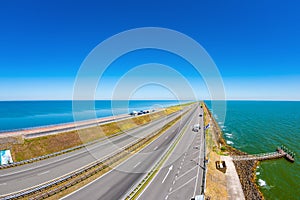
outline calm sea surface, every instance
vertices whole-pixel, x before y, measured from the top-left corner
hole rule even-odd
[[[300,199],[300,191],[299,187],[300,179],[300,150],[299,146],[300,142],[300,102],[252,101],[227,101],[226,123],[219,121],[219,125],[223,128],[225,138],[227,142],[236,148],[251,154],[275,151],[276,147],[283,144],[296,153],[296,159],[295,163],[290,163],[284,159],[265,161],[262,162],[257,170],[257,181],[262,191],[267,199]],[[91,119],[90,113],[96,113],[97,117],[103,117],[110,116],[114,114],[121,114],[128,113],[134,110],[151,109],[161,108],[182,103],[177,101],[157,101],[113,101],[96,101],[94,109],[87,111],[83,105],[82,110],[78,109],[73,111],[71,101],[6,101],[0,102],[0,132],[44,126],[63,123],[73,122],[73,112],[76,112],[83,119]],[[214,114],[217,120],[221,118],[216,111]],[[206,102],[210,108],[211,102]]]
[[[238,149],[251,154],[275,151],[276,147],[282,144],[289,148],[291,150],[296,153],[296,159],[295,163],[291,163],[283,159],[264,161],[261,162],[257,170],[257,182],[266,198],[271,200],[276,199],[300,199],[300,140],[300,102],[254,101],[228,101],[226,115],[225,123],[219,121],[219,125],[222,127],[227,143]],[[216,112],[214,114],[217,119],[217,122],[220,118]],[[207,102],[207,103],[210,108],[210,102]]]
[[[134,110],[140,111],[138,110],[162,108],[181,103],[186,103],[170,100],[146,100],[148,101],[140,100],[133,100],[129,101],[96,101],[95,105],[92,109],[88,110],[86,108],[91,106],[86,106],[87,102],[82,100],[82,106],[76,107],[76,110],[73,110],[72,101],[0,101],[0,133],[5,131],[25,129],[36,127],[46,126],[65,123],[74,122],[74,114],[76,114],[76,120],[80,119],[81,120],[94,119],[95,113],[98,118],[121,114],[131,113]]]

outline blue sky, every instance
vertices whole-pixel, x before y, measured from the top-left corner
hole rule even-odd
[[[217,1],[135,1],[66,1],[62,0],[40,1],[0,1],[0,100],[45,99],[72,99],[73,86],[76,75],[83,61],[92,49],[104,40],[118,33],[129,29],[143,27],[162,27],[172,29],[183,33],[194,39],[204,47],[216,64],[223,78],[227,99],[263,99],[300,100],[300,19],[299,8],[300,4],[296,1]],[[209,94],[200,76],[196,74],[192,66],[175,56],[164,52],[146,50],[125,56],[116,61],[103,76],[96,94],[96,98],[110,98],[113,88],[122,75],[132,67],[151,62],[163,63],[177,70],[189,81],[196,94],[197,98],[209,98]],[[155,85],[145,87],[133,94],[132,98],[173,98],[171,92],[166,92],[166,88],[159,88]],[[167,74],[158,73],[159,77]]]

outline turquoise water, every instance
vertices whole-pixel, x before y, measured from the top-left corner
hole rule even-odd
[[[236,101],[227,101],[226,123],[219,122],[223,128],[225,139],[233,146],[250,154],[275,151],[277,146],[283,144],[292,150],[296,153],[296,159],[295,163],[290,163],[284,159],[265,161],[262,162],[257,170],[257,177],[262,191],[267,199],[300,199],[300,191],[299,187],[300,179],[300,167],[299,163],[300,157],[300,151],[299,147],[300,139],[300,102]],[[0,102],[0,132],[9,130],[20,129],[64,123],[73,122],[73,118],[72,101],[11,101],[9,102]],[[115,101],[113,107],[111,101],[96,101],[95,106],[97,117],[102,117],[126,113],[136,110],[158,108],[179,104],[185,102],[171,101],[129,101]],[[89,119],[89,114],[90,110],[86,110],[83,106],[82,110],[77,110],[81,115],[83,119]],[[223,118],[214,112],[216,116],[217,120]],[[211,102],[206,102],[209,107]]]
[[[283,144],[296,153],[296,159],[295,163],[291,163],[283,159],[264,161],[261,162],[257,170],[257,182],[266,199],[300,199],[300,150],[299,146],[300,142],[300,102],[283,102],[269,101],[228,101],[227,104],[226,118],[225,123],[219,122],[219,123],[223,130],[226,141],[234,147],[243,151],[251,154],[275,151],[276,147]],[[220,118],[217,113],[214,113],[218,120]],[[209,107],[210,103],[211,102],[207,102]]]
[[[47,126],[57,124],[73,122],[74,120],[74,115],[76,112],[76,120],[81,119],[79,120],[95,119],[95,113],[98,118],[115,115],[129,113],[135,110],[139,111],[140,110],[162,108],[187,102],[186,101],[166,100],[145,100],[115,101],[104,100],[100,101],[95,101],[95,105],[91,108],[88,101],[79,101],[80,106],[73,110],[72,101],[0,101],[0,133],[2,132],[14,130],[25,129],[36,127]]]

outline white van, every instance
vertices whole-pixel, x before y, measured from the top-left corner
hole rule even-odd
[[[195,124],[193,127],[192,131],[197,132],[200,130],[200,124]]]

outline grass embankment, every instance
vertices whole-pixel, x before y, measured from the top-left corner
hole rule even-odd
[[[210,161],[208,165],[206,196],[210,197],[210,199],[228,199],[227,195],[226,182],[225,174],[216,169],[215,162],[219,160],[221,155],[245,155],[246,153],[239,150],[227,144],[223,136],[223,133],[214,118],[208,110],[208,109],[204,103],[204,107],[206,124],[209,123],[210,117],[212,120],[211,124],[213,125],[207,132],[206,142],[209,149],[208,149]],[[258,187],[255,182],[255,169],[258,163],[257,161],[250,160],[252,161],[233,161],[238,175],[241,183],[244,194],[246,200],[259,199],[264,199],[264,198]]]
[[[135,145],[139,146],[133,150],[128,149],[128,150],[121,152],[124,154],[120,159],[115,162],[111,164],[104,164],[106,167],[102,170],[94,174],[86,179],[75,184],[71,184],[72,186],[67,188],[62,191],[55,194],[54,194],[48,198],[48,199],[52,200],[61,198],[66,195],[80,188],[94,180],[108,172],[121,163],[141,150],[148,145],[153,141],[156,139],[166,131],[177,122],[181,119],[181,115],[175,119],[162,127],[156,134],[154,134],[156,135],[146,142],[142,142],[141,146],[137,144]],[[34,194],[25,198],[26,199],[34,198],[39,195],[38,194]],[[63,183],[54,187],[57,187],[55,188],[62,186],[60,187],[66,188],[62,185],[66,185],[67,183]],[[83,176],[90,172],[88,170],[86,173],[81,175],[82,176]],[[68,179],[68,183],[70,183],[74,180],[70,179],[69,181]],[[48,192],[51,190],[49,188]]]
[[[207,166],[206,185],[206,190],[205,195],[207,199],[227,199],[228,194],[226,184],[226,178],[224,173],[216,169],[215,164],[215,162],[220,160],[220,156],[225,153],[224,151],[225,149],[219,146],[219,140],[217,131],[217,127],[213,126],[212,128],[206,130],[206,148],[207,156],[209,160],[209,162]],[[204,116],[205,124],[211,123],[210,122],[210,117],[207,108],[204,104],[204,103],[200,105],[202,105],[204,109]]]
[[[123,133],[124,131],[132,129],[144,124],[150,123],[152,121],[164,117],[180,110],[185,106],[190,104],[186,104],[182,105],[174,106],[164,109],[164,110],[146,115],[139,116],[116,122],[113,122],[94,127],[84,129],[76,131],[72,131],[58,134],[45,136],[29,139],[24,139],[24,142],[20,144],[11,144],[10,147],[14,161],[19,161],[28,159],[56,152],[92,141],[103,138]]]

